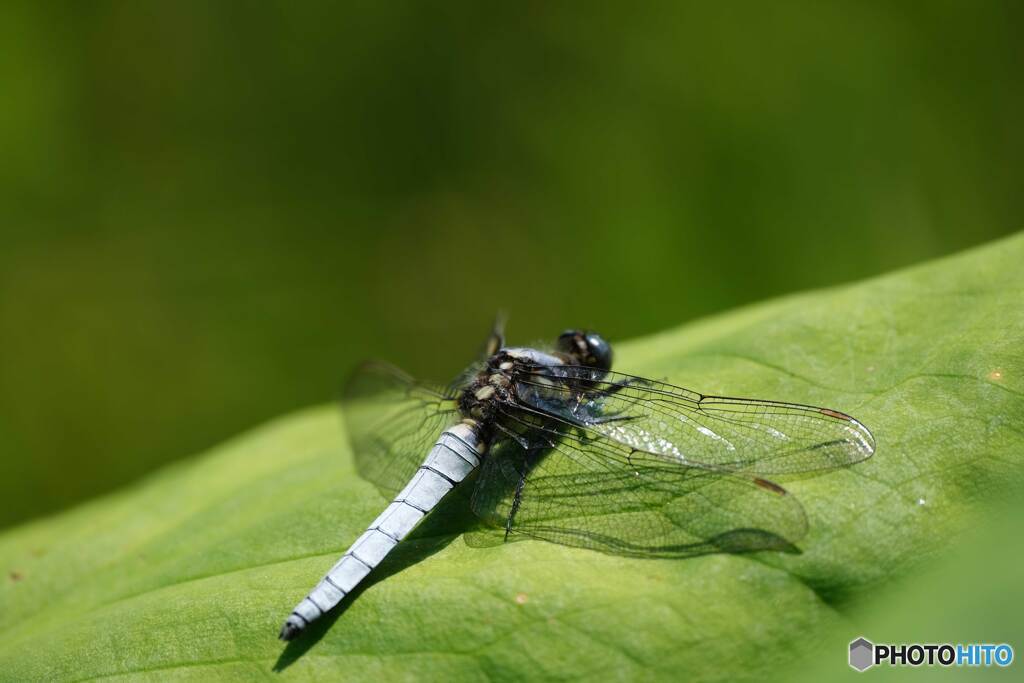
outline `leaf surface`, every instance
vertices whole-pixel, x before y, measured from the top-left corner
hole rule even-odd
[[[953,257],[858,284],[774,300],[618,346],[616,368],[710,393],[759,397],[822,405],[852,414],[871,428],[878,443],[875,457],[850,469],[780,480],[805,506],[811,530],[799,544],[802,554],[710,555],[684,560],[629,559],[535,541],[470,548],[462,537],[472,526],[466,494],[451,497],[379,569],[356,597],[286,648],[275,638],[283,618],[386,504],[374,487],[356,476],[337,407],[317,407],[276,421],[190,460],[159,472],[129,489],[0,535],[0,677],[7,680],[156,679],[160,680],[353,679],[511,680],[524,678],[758,679],[771,674],[821,634],[843,627],[856,605],[880,585],[910,576],[980,520],[988,503],[1019,487],[1024,469],[1024,235]]]

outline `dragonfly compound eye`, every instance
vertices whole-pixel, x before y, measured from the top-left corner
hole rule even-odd
[[[571,356],[580,364],[589,366],[604,370],[610,370],[612,359],[612,350],[609,343],[596,333],[578,330],[568,330],[560,335],[556,345],[558,350]]]
[[[599,335],[593,332],[589,332],[585,335],[585,339],[588,353],[587,364],[603,370],[610,370],[612,363],[613,353],[610,344]]]

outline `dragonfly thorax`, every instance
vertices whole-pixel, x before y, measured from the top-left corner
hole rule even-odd
[[[462,392],[459,399],[459,410],[462,415],[486,425],[493,421],[499,405],[511,402],[514,398],[514,386],[512,374],[517,364],[513,356],[504,349],[491,357]]]
[[[596,333],[584,331],[570,330],[560,335],[555,352],[550,353],[527,347],[505,347],[490,357],[485,364],[463,391],[459,400],[459,409],[463,417],[473,419],[485,425],[491,425],[501,405],[514,405],[519,403],[517,373],[528,372],[530,368],[555,367],[567,364],[591,367],[598,371],[605,371],[610,368],[612,353],[610,345]],[[549,380],[543,376],[531,375],[528,393],[543,395]],[[556,390],[555,395],[563,396]]]

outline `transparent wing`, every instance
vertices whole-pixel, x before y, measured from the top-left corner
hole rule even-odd
[[[684,557],[715,552],[794,551],[793,543],[806,533],[807,523],[801,504],[781,487],[759,477],[681,466],[647,453],[637,453],[617,442],[588,436],[586,431],[561,424],[538,414],[510,408],[502,418],[503,429],[517,433],[493,449],[485,460],[472,497],[472,511],[489,524],[504,529],[507,541],[523,536],[620,555],[651,557]]]
[[[453,390],[416,381],[394,366],[379,362],[368,362],[359,366],[346,384],[342,400],[344,419],[354,453],[357,470],[362,477],[375,485],[387,497],[392,497],[404,487],[422,462],[442,430],[457,421]]]
[[[766,400],[708,396],[663,382],[580,366],[522,367],[515,372],[519,400],[540,412],[584,428],[638,452],[647,453],[673,463],[715,470],[731,470],[767,474],[795,473],[831,469],[861,462],[872,455],[876,446],[870,431],[853,417],[832,409]]]

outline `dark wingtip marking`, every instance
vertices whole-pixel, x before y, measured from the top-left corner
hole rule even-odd
[[[848,421],[853,421],[853,418],[847,414],[826,408],[820,408],[819,412],[827,416]]]
[[[752,481],[757,485],[767,490],[780,495],[787,495],[788,493],[785,489],[771,481],[761,478],[756,478]]]

